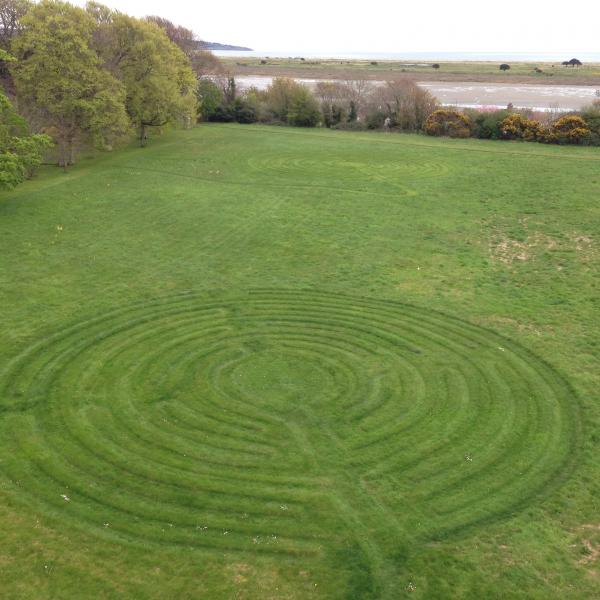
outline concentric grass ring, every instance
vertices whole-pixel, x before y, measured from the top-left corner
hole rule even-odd
[[[578,405],[569,386],[551,367],[515,343],[460,320],[404,304],[305,290],[258,290],[231,297],[184,294],[125,307],[65,329],[20,353],[0,374],[0,426],[2,459],[0,471],[18,499],[65,522],[123,542],[287,554],[318,553],[344,528],[360,521],[373,536],[390,532],[428,540],[497,519],[533,502],[563,479],[571,470],[579,433]]]

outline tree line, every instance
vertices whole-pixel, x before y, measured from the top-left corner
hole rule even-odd
[[[600,100],[583,109],[566,114],[547,113],[535,119],[532,110],[514,108],[485,110],[451,108],[441,106],[435,97],[411,80],[390,81],[380,86],[367,81],[327,81],[317,83],[313,90],[291,79],[277,78],[264,90],[253,88],[239,90],[234,78],[212,76],[203,78],[199,84],[199,112],[201,121],[282,124],[309,127],[319,126],[337,129],[366,130],[382,130],[464,138],[472,137],[485,139],[534,141],[543,143],[562,144],[600,145]]]
[[[146,144],[149,129],[172,124],[189,127],[197,121],[198,77],[218,69],[218,60],[203,48],[191,31],[159,17],[134,18],[92,1],[83,9],[62,1],[46,0],[36,3],[25,0],[0,0],[0,111],[0,185],[11,187],[28,176],[51,145],[57,162],[63,168],[74,164],[79,150],[86,147],[108,150],[131,139],[134,132],[142,146]]]
[[[276,77],[266,89],[260,90],[254,87],[242,90],[238,89],[235,79],[230,77],[211,76],[203,78],[199,85],[199,116],[203,121],[279,124],[308,127],[320,126],[338,129],[376,129],[385,128],[411,132],[422,131],[427,118],[439,105],[436,99],[427,91],[408,80],[388,82],[382,86],[359,80],[318,82],[313,90],[291,79]]]

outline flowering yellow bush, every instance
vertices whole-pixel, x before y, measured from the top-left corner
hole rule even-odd
[[[472,124],[469,118],[461,112],[450,109],[440,109],[433,112],[428,118],[425,124],[425,130],[428,135],[437,136],[444,136],[456,138],[466,138],[470,137],[472,130]]]
[[[567,115],[559,119],[552,124],[551,132],[557,139],[558,143],[567,143],[578,144],[583,142],[591,136],[591,131],[586,122],[583,118],[575,115]]]
[[[502,121],[500,128],[503,139],[535,141],[542,139],[545,130],[539,121],[528,119],[519,114],[511,114]]]

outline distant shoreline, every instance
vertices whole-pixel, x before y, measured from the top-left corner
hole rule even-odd
[[[319,51],[305,52],[293,50],[247,50],[242,51],[240,47],[233,49],[215,49],[216,54],[225,58],[274,58],[279,59],[300,58],[320,60],[369,60],[418,62],[422,61],[431,62],[489,62],[560,63],[575,57],[586,63],[600,63],[600,52],[554,52],[550,53],[536,52],[529,53],[509,52],[366,52],[345,52]]]
[[[381,81],[395,81],[405,79],[423,81],[460,83],[529,84],[551,86],[592,86],[600,89],[600,62],[589,62],[583,54],[578,55],[583,64],[579,67],[564,66],[559,62],[544,63],[539,61],[528,62],[508,60],[482,61],[451,61],[415,59],[410,62],[402,60],[336,59],[319,59],[308,57],[274,58],[255,56],[253,52],[243,57],[234,52],[219,52],[220,59],[229,74],[240,77],[254,76],[265,77],[289,77],[299,79],[341,79]],[[500,70],[500,65],[505,62],[511,67],[507,70]]]

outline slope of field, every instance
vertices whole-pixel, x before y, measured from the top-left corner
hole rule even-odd
[[[10,598],[546,598],[599,596],[600,509],[598,505],[599,339],[598,295],[600,154],[594,149],[224,125],[165,135],[143,150],[133,148],[84,162],[65,174],[51,168],[0,201],[0,596]]]

